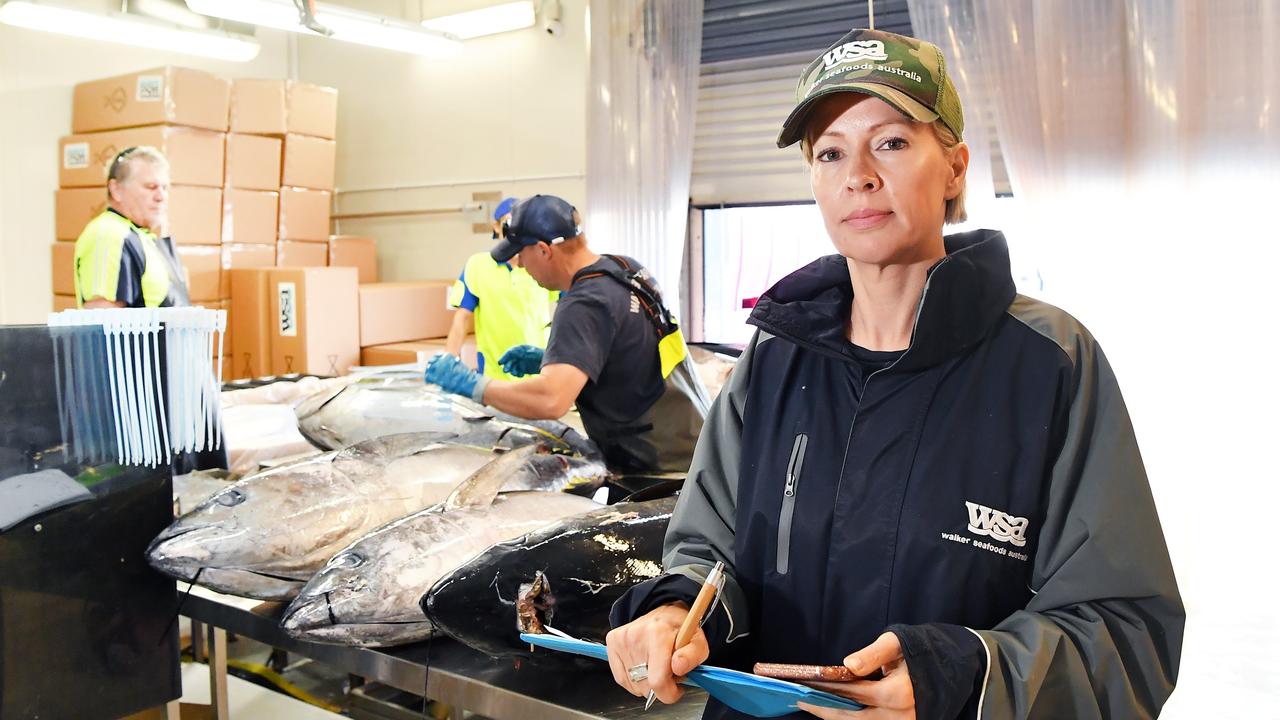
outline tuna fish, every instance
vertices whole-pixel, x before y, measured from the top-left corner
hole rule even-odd
[[[197,583],[221,592],[268,600],[289,600],[335,553],[377,527],[444,501],[462,481],[496,457],[489,447],[464,444],[467,439],[439,433],[408,433],[362,442],[338,452],[328,453],[249,476],[222,490],[173,523],[153,541],[147,552],[152,567],[180,580]],[[528,469],[505,479],[504,490],[560,490],[584,479],[563,472],[567,459],[558,455],[538,455],[528,458]],[[586,484],[600,481],[592,476]]]
[[[497,495],[509,477],[524,474],[535,451],[532,447],[512,451],[486,465],[458,486],[442,504],[376,529],[333,557],[299,594],[282,619],[282,627],[293,637],[321,642],[363,646],[386,646],[414,642],[431,636],[431,627],[417,603],[423,592],[447,572],[497,542],[517,537],[561,518],[590,511],[599,505],[585,498],[556,493],[520,492]],[[606,471],[598,461],[566,460],[560,470],[561,478],[547,478],[554,485],[604,478]]]
[[[187,474],[175,475],[172,482],[173,488],[175,514],[180,515],[189,511],[218,492],[224,490],[238,478],[230,475],[226,470],[215,469],[211,470],[198,470]]]
[[[673,497],[641,502],[625,502],[559,521],[520,538],[497,544],[440,579],[421,599],[422,609],[438,630],[478,650],[494,656],[528,652],[528,646],[520,643],[518,632],[539,632],[546,623],[575,637],[602,641],[609,629],[608,614],[613,603],[631,585],[660,575],[663,539],[675,502]]]
[[[424,383],[420,372],[384,371],[369,374],[343,387],[329,389],[305,399],[296,408],[300,433],[321,449],[334,449],[385,435],[409,432],[450,432],[475,438],[477,443],[497,447],[516,447],[533,443],[551,444],[587,457],[599,457],[599,449],[570,426],[557,421],[531,421],[508,415]]]

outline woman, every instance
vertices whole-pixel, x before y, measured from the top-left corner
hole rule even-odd
[[[943,237],[943,223],[961,221],[967,160],[961,106],[936,46],[889,33],[855,29],[809,65],[797,87],[797,106],[783,125],[779,147],[800,141],[818,206],[838,255],[822,258],[782,280],[762,297],[750,319],[758,330],[709,416],[666,540],[664,576],[635,587],[617,603],[608,644],[614,680],[633,693],[674,703],[681,691],[671,680],[703,662],[749,669],[754,661],[845,666],[862,679],[833,689],[870,707],[861,713],[801,707],[823,718],[1154,717],[1172,690],[1177,671],[1184,614],[1132,428],[1110,366],[1090,334],[1064,311],[1015,294],[1003,235],[988,230]],[[726,562],[729,577],[720,606],[689,645],[672,655],[673,638],[702,579],[717,559]],[[712,699],[703,717],[738,717]]]

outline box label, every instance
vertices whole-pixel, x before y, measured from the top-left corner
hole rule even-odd
[[[295,337],[297,333],[297,322],[296,289],[295,283],[289,282],[280,282],[278,286],[279,308],[279,335],[287,337]]]
[[[81,143],[69,143],[64,146],[63,151],[63,169],[84,169],[89,167],[89,143],[83,142]]]
[[[160,102],[163,98],[163,76],[159,75],[141,75],[137,77],[136,96],[136,101],[141,102]]]

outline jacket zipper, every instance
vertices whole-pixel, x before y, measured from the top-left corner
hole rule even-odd
[[[777,547],[776,570],[778,574],[787,574],[789,567],[789,552],[797,484],[802,470],[808,438],[806,434],[801,433],[796,436],[787,469],[780,515]]]

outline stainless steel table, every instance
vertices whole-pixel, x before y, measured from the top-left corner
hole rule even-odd
[[[615,685],[605,663],[540,650],[531,658],[491,658],[452,640],[443,638],[396,648],[368,649],[304,642],[290,637],[279,628],[278,621],[286,605],[279,603],[263,603],[225,596],[197,588],[183,601],[181,614],[193,620],[193,640],[201,635],[200,624],[208,627],[208,654],[215,718],[228,720],[226,680],[226,632],[231,632],[331,666],[338,670],[498,720],[522,720],[528,718],[577,720],[643,718],[647,720],[691,720],[700,717],[707,695],[698,688],[688,688],[682,701],[669,707],[658,702],[648,714],[643,711],[643,698],[635,698]]]

